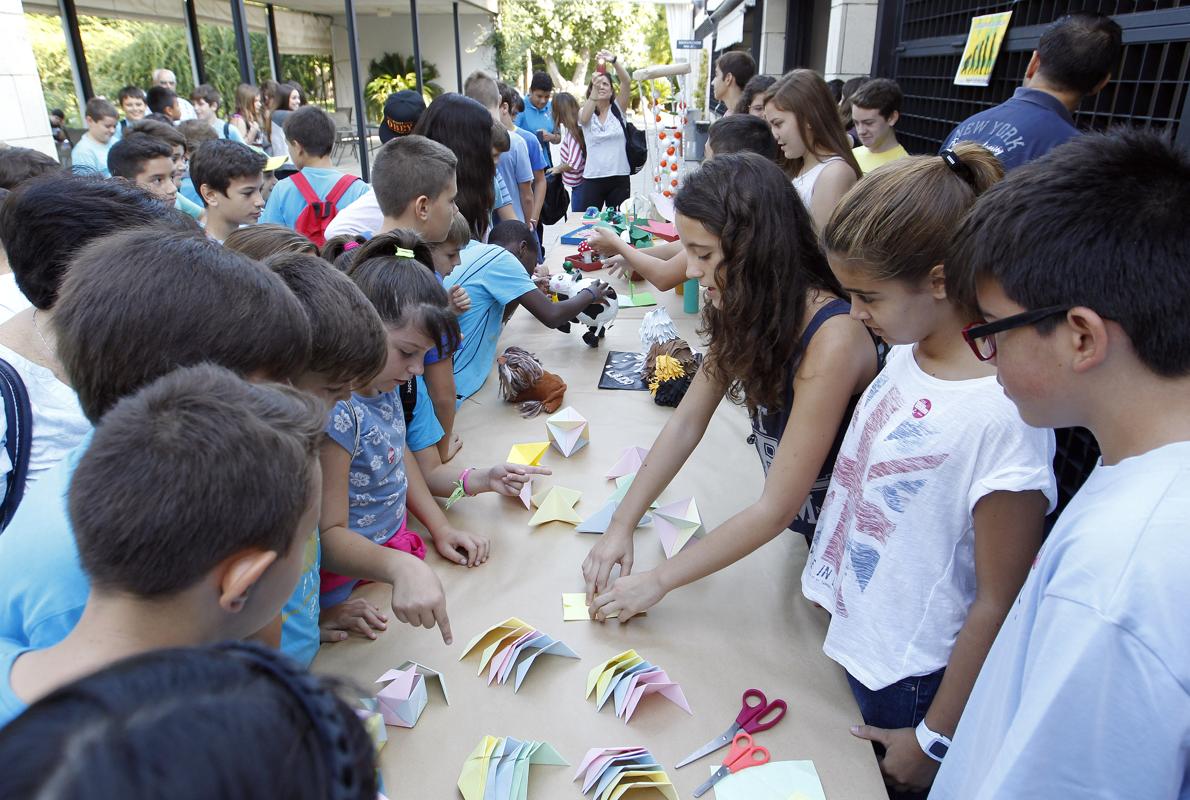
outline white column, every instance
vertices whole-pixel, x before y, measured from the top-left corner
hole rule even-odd
[[[843,79],[870,74],[871,64],[876,30],[877,0],[831,0],[829,29],[824,72],[826,80]]]
[[[761,33],[762,37],[760,62],[758,66],[758,73],[778,76],[784,72],[785,31],[788,0],[766,0],[763,7],[763,18],[761,24]]]
[[[50,131],[48,111],[27,29],[21,0],[0,0],[0,108],[5,110],[0,116],[0,140],[8,145],[32,148],[58,158]]]

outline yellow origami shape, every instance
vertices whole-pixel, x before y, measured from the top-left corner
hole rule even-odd
[[[574,505],[578,502],[582,495],[581,491],[556,486],[542,491],[533,497],[534,502],[538,505],[538,509],[529,522],[530,527],[553,521],[559,521],[577,525],[583,520],[574,509]]]
[[[553,446],[567,458],[589,443],[589,425],[587,420],[583,417],[572,407],[567,407],[550,416],[546,421],[548,435]]]
[[[589,672],[586,687],[586,697],[590,697],[597,687],[604,674],[609,673],[608,680],[613,676],[620,664],[628,662],[639,663],[643,660],[634,650],[629,650],[617,655],[594,668]]]
[[[532,442],[513,445],[506,462],[528,466],[539,466],[541,458],[550,446],[549,442]]]

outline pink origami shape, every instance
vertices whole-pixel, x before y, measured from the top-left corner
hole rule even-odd
[[[625,449],[616,463],[606,474],[607,479],[613,479],[632,474],[638,471],[649,451],[648,449],[634,446]]]
[[[391,681],[376,696],[384,722],[388,725],[411,728],[415,725],[426,705],[428,697],[424,678],[413,668],[403,670],[397,669],[389,670],[377,679],[377,683]]]
[[[657,670],[649,673],[643,673],[631,676],[628,692],[628,699],[623,710],[623,717],[626,723],[630,720],[640,701],[648,694],[659,693],[691,715],[692,711],[679,684],[671,681],[663,670]]]

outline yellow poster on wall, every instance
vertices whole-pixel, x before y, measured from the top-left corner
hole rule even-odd
[[[993,69],[1007,31],[1012,11],[974,17],[966,44],[954,82],[956,85],[971,86],[988,86]]]

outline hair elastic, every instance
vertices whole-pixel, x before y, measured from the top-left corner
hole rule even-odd
[[[943,149],[939,154],[948,167],[959,177],[975,189],[975,177],[969,165],[962,160],[953,150],[947,149]]]
[[[346,252],[362,246],[358,241],[351,240],[343,244],[343,252]]]
[[[393,254],[395,257],[413,259],[416,257],[414,252],[409,249],[401,247],[396,247]]]

